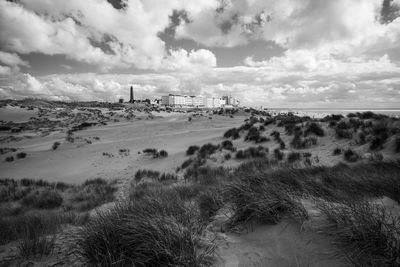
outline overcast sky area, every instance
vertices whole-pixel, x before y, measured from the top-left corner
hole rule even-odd
[[[189,0],[16,0],[12,1],[0,0],[0,99],[19,99],[29,97],[71,101],[82,100],[116,101],[120,97],[128,99],[130,85],[134,87],[136,96],[155,98],[170,92],[174,93],[220,97],[225,94],[238,97],[243,105],[258,107],[339,108],[400,108],[400,0]]]

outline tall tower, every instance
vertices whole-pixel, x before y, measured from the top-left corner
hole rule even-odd
[[[134,101],[134,97],[133,88],[131,85],[130,90],[130,101],[128,102],[133,103]]]

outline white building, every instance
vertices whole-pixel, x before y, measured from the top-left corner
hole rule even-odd
[[[194,96],[180,95],[170,94],[167,96],[162,96],[162,105],[168,106],[181,107],[197,107],[216,108],[220,108],[226,106],[238,106],[240,101],[230,96],[225,96],[222,98],[218,98],[214,97],[208,98],[201,96]]]

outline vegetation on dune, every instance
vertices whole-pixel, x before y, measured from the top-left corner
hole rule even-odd
[[[78,242],[79,252],[91,265],[102,266],[111,266],[117,264],[121,266],[131,265],[140,266],[206,266],[211,264],[215,246],[201,238],[204,225],[197,209],[192,205],[186,204],[175,190],[166,188],[160,188],[155,191],[150,191],[139,198],[119,205],[111,211],[102,213],[99,217],[87,224],[82,231]]]
[[[226,150],[233,151],[231,152],[235,151],[236,148],[234,147],[232,142],[228,140],[226,140],[221,143],[221,147]]]
[[[153,148],[147,148],[142,151],[142,152],[149,155],[152,155],[153,158],[166,157],[168,157],[168,152],[164,150],[162,150],[158,151],[157,149]]]
[[[227,201],[233,205],[234,214],[229,225],[233,226],[239,223],[245,223],[253,221],[264,223],[278,223],[283,217],[288,216],[294,217],[303,220],[307,218],[307,213],[303,206],[284,187],[279,186],[276,184],[267,184],[263,179],[256,176],[244,176],[227,185],[225,191]]]
[[[316,136],[322,137],[326,134],[325,133],[320,124],[313,122],[309,124],[308,124],[304,133],[305,137],[306,136],[312,133],[313,134],[318,135]]]
[[[31,207],[39,209],[53,209],[61,206],[61,205],[63,201],[63,197],[56,191],[48,189],[44,189],[46,190],[38,191],[33,191],[33,192],[29,194],[21,200],[21,203],[25,206]]]
[[[360,159],[360,156],[353,150],[349,148],[345,150],[343,154],[343,157],[346,161],[351,162],[355,162]]]
[[[13,156],[10,156],[6,157],[5,161],[7,162],[11,162],[14,161],[14,157]]]
[[[192,145],[191,147],[190,145],[186,152],[187,157],[188,156],[192,155],[197,151],[201,148],[200,147],[195,145]]]
[[[381,206],[375,205],[365,201],[357,201],[355,202],[348,202],[336,203],[324,202],[320,203],[319,207],[329,220],[329,224],[322,226],[320,231],[333,237],[351,262],[358,266],[398,266],[400,257],[400,221]]]
[[[52,149],[55,150],[60,146],[60,142],[54,142],[52,146]]]
[[[215,145],[211,143],[206,143],[208,144],[204,144],[199,150],[199,157],[204,158],[205,158],[210,155],[214,153],[219,149],[219,145]]]
[[[207,221],[208,220],[215,215],[218,210],[223,207],[224,204],[223,195],[220,189],[218,188],[209,188],[198,195],[198,203],[199,207],[200,215],[202,219]]]
[[[236,139],[240,138],[240,130],[235,128],[232,128],[228,130],[223,134],[224,138],[231,138]]]
[[[250,147],[244,150],[241,150],[237,151],[236,155],[236,159],[242,159],[257,158],[261,158],[266,157],[266,156],[268,153],[268,148],[262,147],[263,146],[260,146],[256,147]]]

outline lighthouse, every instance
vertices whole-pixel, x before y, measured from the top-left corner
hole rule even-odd
[[[130,101],[128,102],[133,103],[134,101],[134,97],[133,88],[131,85],[130,90]]]

